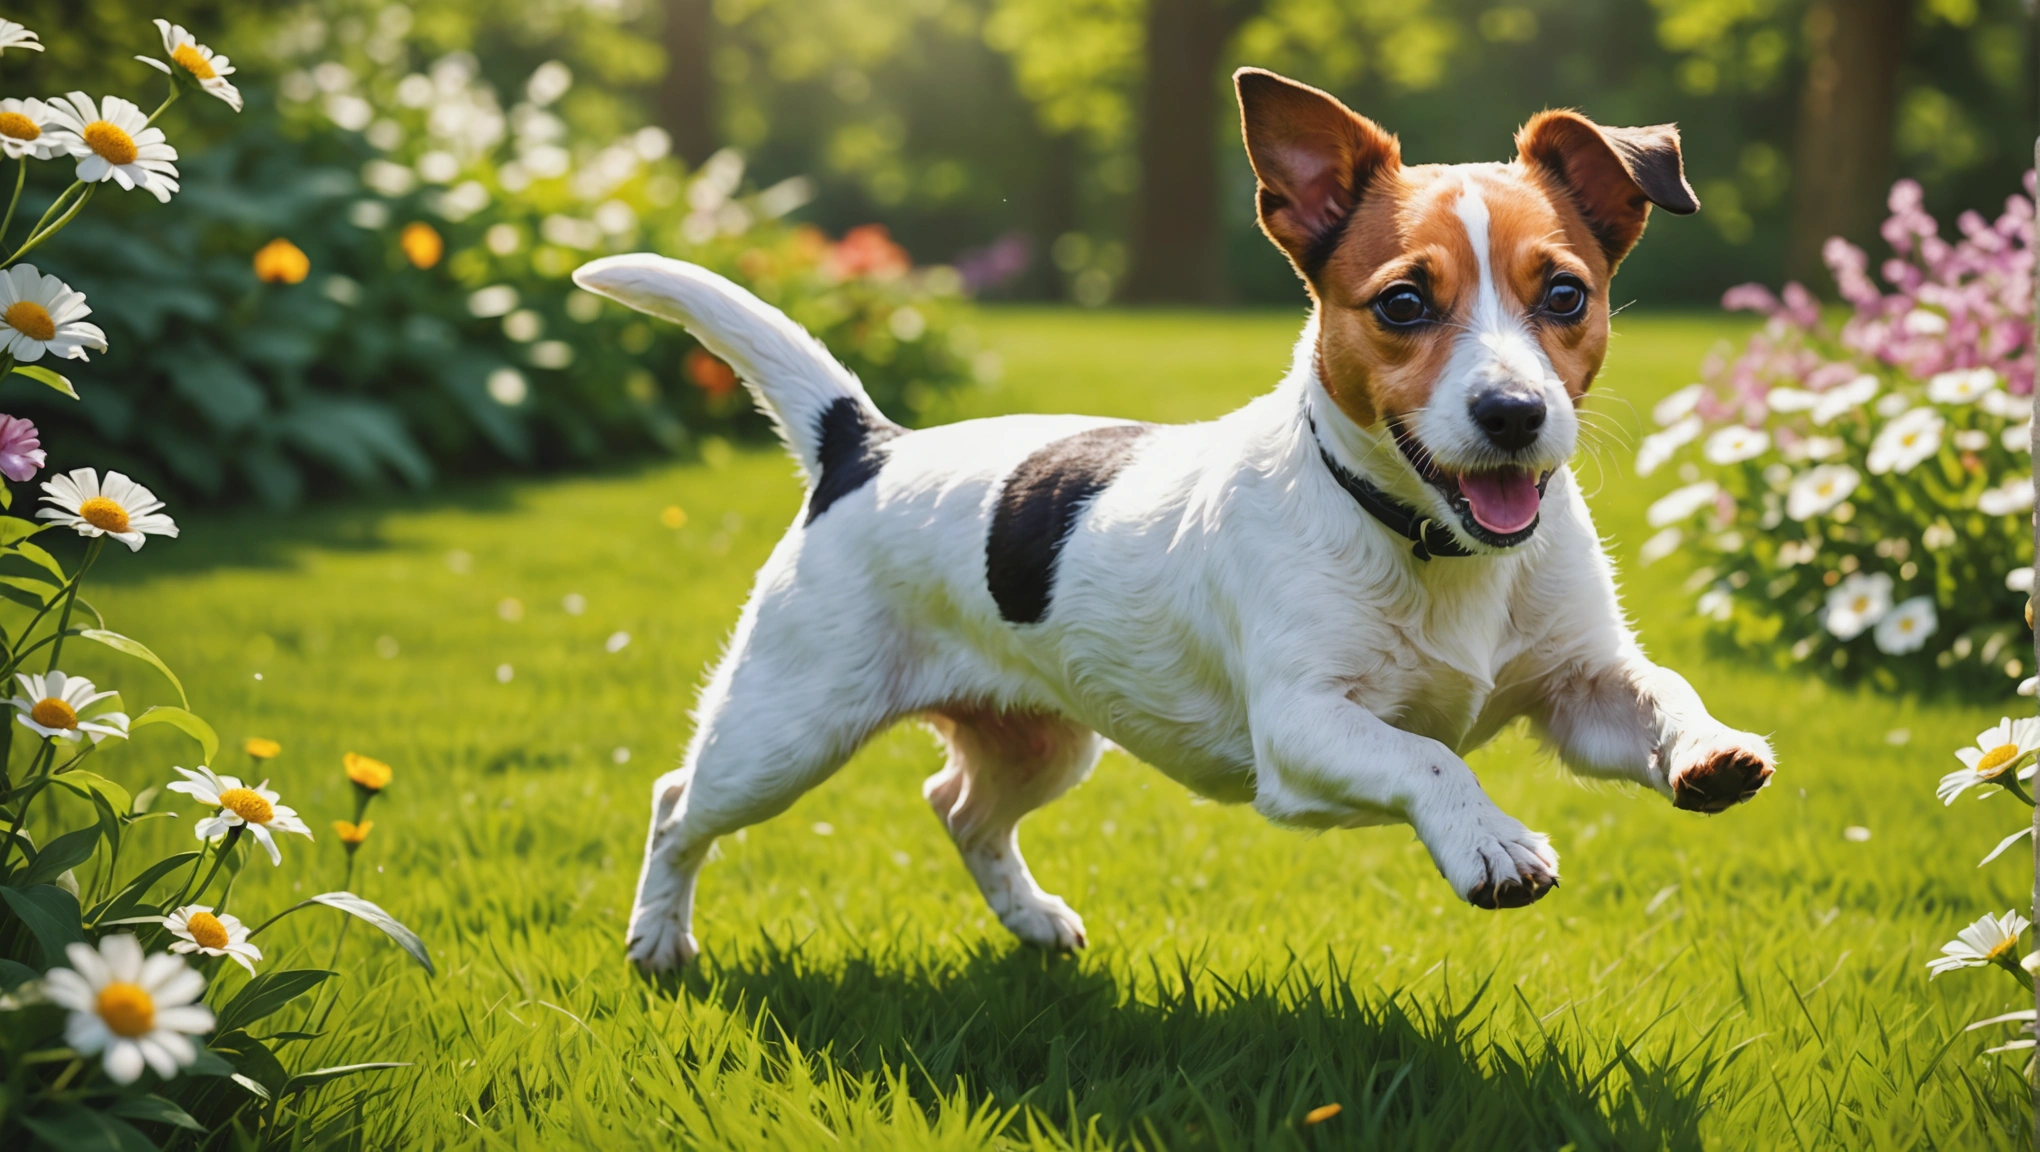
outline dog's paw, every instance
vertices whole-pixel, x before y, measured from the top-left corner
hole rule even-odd
[[[699,953],[698,943],[690,931],[669,913],[645,913],[633,917],[627,940],[627,955],[640,970],[648,974],[656,974],[675,970],[692,963]]]
[[[1713,737],[1699,740],[1681,749],[1668,774],[1675,808],[1713,814],[1748,800],[1767,785],[1773,773],[1773,755],[1767,741],[1752,734],[1724,730]]]
[[[1031,945],[1059,951],[1072,951],[1086,946],[1087,938],[1082,918],[1059,897],[1045,893],[1000,916],[1001,923],[1018,938]]]
[[[1463,834],[1453,837],[1454,843],[1441,852],[1434,847],[1433,855],[1445,877],[1469,904],[1490,910],[1528,906],[1559,885],[1559,859],[1546,837],[1497,811]]]

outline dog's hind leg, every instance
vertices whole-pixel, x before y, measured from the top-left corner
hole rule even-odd
[[[646,971],[664,971],[690,962],[699,950],[691,928],[698,876],[716,839],[781,813],[803,794],[826,780],[874,733],[894,719],[886,677],[874,671],[883,665],[882,639],[853,627],[847,614],[827,619],[808,613],[784,611],[763,613],[754,629],[748,614],[703,695],[695,732],[682,767],[659,778],[653,786],[651,828],[627,938],[628,956]]]
[[[928,714],[928,721],[949,748],[947,765],[924,783],[924,795],[944,823],[976,883],[1001,923],[1026,943],[1069,950],[1086,944],[1083,921],[1061,898],[1043,890],[1032,876],[1017,843],[1017,822],[1082,781],[1096,763],[1103,745],[1097,734],[1060,716],[951,706]]]

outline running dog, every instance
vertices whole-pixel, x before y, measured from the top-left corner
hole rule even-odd
[[[923,788],[993,912],[1022,941],[1065,950],[1087,942],[1079,914],[1036,882],[1018,849],[1018,822],[1087,777],[1107,738],[1196,792],[1302,829],[1409,823],[1459,897],[1490,910],[1531,904],[1560,882],[1551,844],[1492,803],[1461,756],[1520,716],[1578,773],[1645,784],[1688,811],[1717,812],[1755,795],[1773,773],[1767,740],[1718,723],[1683,677],[1648,660],[1623,616],[1611,567],[1571,472],[1581,405],[1607,350],[1610,279],[1656,208],[1694,213],[1675,127],[1605,128],[1572,111],[1544,111],[1519,129],[1509,163],[1407,166],[1396,138],[1327,94],[1258,69],[1235,75],[1262,229],[1296,266],[1314,305],[1286,377],[1274,391],[1215,421],[1174,427],[1078,416],[1010,416],[910,431],[890,421],[816,340],[747,291],[702,268],[646,254],[597,259],[575,274],[582,287],[684,326],[746,381],[806,475],[807,501],[766,564],[702,696],[683,766],[659,778],[626,949],[644,970],[670,970],[698,954],[691,923],[698,877],[715,839],[780,813],[895,721],[919,717],[947,744],[947,763]]]

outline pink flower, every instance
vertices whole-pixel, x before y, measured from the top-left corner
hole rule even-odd
[[[47,454],[40,446],[36,427],[30,420],[0,414],[0,473],[17,482],[30,481],[45,464]]]

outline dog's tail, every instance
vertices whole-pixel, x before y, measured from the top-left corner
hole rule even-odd
[[[877,409],[854,374],[837,361],[822,344],[779,310],[726,278],[700,266],[647,253],[603,257],[579,268],[572,277],[579,286],[651,315],[679,323],[735,370],[799,461],[811,483],[821,478],[826,445],[847,431],[860,436],[869,429],[893,427]]]

